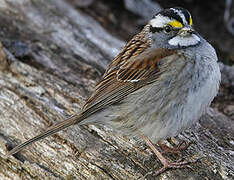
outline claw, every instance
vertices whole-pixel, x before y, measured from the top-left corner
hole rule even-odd
[[[169,169],[187,168],[191,168],[191,166],[188,166],[192,163],[194,163],[198,161],[198,159],[197,159],[193,161],[182,161],[182,158],[181,158],[176,162],[171,162],[164,157],[157,149],[150,140],[146,137],[142,135],[143,140],[146,142],[146,143],[151,149],[161,162],[163,165],[163,167],[155,172],[156,177],[157,176],[162,173]],[[188,144],[180,148],[184,149],[183,150],[188,148],[192,143],[188,143]],[[177,150],[178,152],[178,147]],[[173,149],[172,147],[171,149]],[[159,143],[160,145],[160,142]]]
[[[164,165],[163,163],[163,167],[155,172],[155,173],[153,174],[157,176],[170,169],[175,169],[184,168],[188,168],[192,169],[191,168],[190,164],[197,162],[197,160],[193,161],[189,161],[175,162],[171,162],[167,161]]]

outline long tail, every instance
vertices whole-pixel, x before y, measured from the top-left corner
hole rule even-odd
[[[59,131],[64,129],[70,126],[78,123],[85,119],[87,117],[83,114],[78,114],[80,115],[75,115],[53,126],[48,129],[44,132],[36,136],[31,139],[28,140],[23,143],[18,145],[14,148],[8,152],[7,157],[8,157],[20,151],[26,147],[27,146],[35,142],[47,137],[56,133]]]

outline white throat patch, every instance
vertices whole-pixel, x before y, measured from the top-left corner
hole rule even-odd
[[[197,35],[193,34],[189,36],[184,36],[186,37],[178,35],[169,40],[168,43],[173,46],[184,46],[184,47],[188,46],[192,46],[198,44],[200,42],[200,38]]]

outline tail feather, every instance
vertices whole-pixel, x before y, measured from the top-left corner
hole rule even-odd
[[[35,142],[47,137],[56,133],[59,131],[64,129],[70,126],[78,123],[85,119],[85,115],[79,114],[80,115],[75,115],[53,126],[48,129],[44,132],[34,137],[33,138],[26,141],[21,144],[17,145],[16,147],[9,151],[7,155],[8,157],[20,151],[26,147],[27,146]]]

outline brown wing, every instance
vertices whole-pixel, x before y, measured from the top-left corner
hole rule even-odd
[[[145,34],[149,27],[147,25],[141,32],[132,38],[121,51],[114,59],[109,66],[104,75],[102,80],[97,84],[95,91],[92,95],[86,102],[83,108],[84,113],[91,114],[109,105],[114,103],[119,102],[126,96],[134,91],[158,78],[160,69],[158,67],[158,63],[165,58],[172,55],[176,53],[176,50],[171,50],[159,48],[154,50],[149,50],[151,46],[151,41],[149,38],[145,38]]]
[[[125,63],[131,58],[136,57],[146,50],[148,48],[151,46],[151,41],[146,38],[145,37],[145,33],[147,33],[149,27],[147,25],[141,32],[133,37],[125,46],[120,52],[113,60],[107,69],[104,75],[105,76],[109,73],[114,69]]]
[[[147,51],[141,54],[137,57],[131,58],[125,63],[121,65],[117,72],[117,79],[126,82],[137,82],[143,80],[147,80],[154,76],[154,74],[159,72],[158,62],[162,59],[175,53],[175,50],[172,50],[159,48],[152,51],[152,50]]]
[[[113,70],[108,72],[103,78],[103,79],[97,86],[96,90],[93,94],[87,101],[82,111],[89,111],[91,113],[98,111],[106,106],[114,103],[119,102],[126,96],[135,91],[143,86],[152,82],[160,76],[160,70],[158,64],[159,62],[164,60],[164,58],[174,58],[178,57],[172,55],[176,53],[176,50],[160,49],[156,49],[150,53],[144,53],[132,59],[131,58],[124,64],[120,66],[116,66]]]

